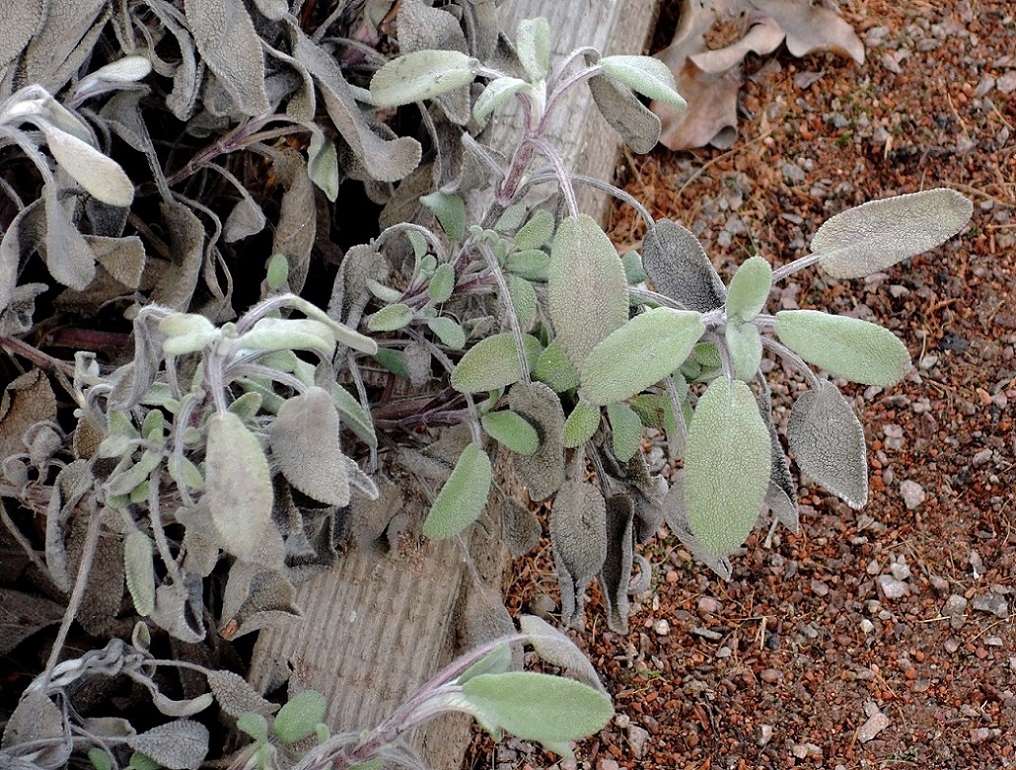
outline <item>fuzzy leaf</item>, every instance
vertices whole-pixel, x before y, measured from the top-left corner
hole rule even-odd
[[[518,57],[533,83],[543,80],[548,74],[550,63],[551,43],[549,22],[543,16],[531,19],[521,19],[518,25],[515,44]]]
[[[612,449],[618,460],[626,462],[632,458],[639,449],[642,438],[642,423],[637,413],[629,406],[621,401],[607,405],[607,414],[611,429]]]
[[[240,337],[239,341],[244,348],[265,351],[296,350],[316,350],[324,356],[331,356],[335,348],[335,340],[331,327],[327,324],[315,319],[288,319],[266,317],[257,321],[251,329]]]
[[[750,388],[739,380],[730,381],[721,376],[713,381],[699,400],[688,430],[684,471],[684,501],[687,519],[692,532],[704,549],[716,556],[725,556],[738,548],[750,532],[758,516],[768,485],[771,467],[770,437]]]
[[[529,280],[547,281],[549,273],[550,255],[539,249],[528,249],[510,254],[505,261],[505,269],[510,273]]]
[[[23,640],[45,627],[59,623],[64,613],[63,606],[53,601],[9,588],[0,587],[0,655],[6,656]]]
[[[339,175],[338,157],[335,143],[318,131],[314,131],[311,135],[308,150],[307,172],[314,184],[322,190],[329,201],[334,203],[337,197],[340,180]]]
[[[678,111],[683,111],[687,106],[686,102],[677,92],[674,77],[669,68],[660,60],[652,57],[628,55],[605,56],[599,60],[599,65],[606,76],[631,88],[642,95],[668,104]]]
[[[208,752],[209,736],[208,729],[201,723],[187,719],[178,719],[136,735],[127,736],[126,742],[131,748],[144,754],[170,770],[197,770]]]
[[[534,427],[521,416],[511,411],[497,411],[485,414],[481,419],[481,424],[484,430],[493,438],[514,452],[527,456],[534,454],[539,446],[539,437]]]
[[[512,650],[509,644],[500,644],[490,652],[459,675],[455,681],[460,684],[480,674],[503,673],[508,670],[512,662]]]
[[[540,381],[547,384],[556,392],[563,392],[577,388],[581,384],[580,375],[568,360],[559,341],[554,339],[540,354],[533,371],[534,377]]]
[[[617,83],[603,74],[590,79],[588,85],[595,104],[603,116],[634,153],[643,154],[651,152],[659,140],[661,129],[660,119],[628,88]]]
[[[543,500],[554,494],[564,481],[565,477],[563,428],[565,419],[560,400],[551,388],[540,382],[522,383],[513,386],[508,395],[509,407],[535,427],[541,440],[539,449],[532,456],[513,455],[514,463],[519,476],[528,489],[531,500]]]
[[[339,413],[345,427],[352,431],[371,448],[377,448],[377,439],[372,420],[370,416],[356,398],[338,383],[332,385],[331,392],[332,401]]]
[[[463,684],[462,689],[469,710],[491,735],[499,736],[503,729],[525,740],[535,740],[559,753],[570,755],[566,742],[583,738],[596,733],[604,727],[613,714],[609,696],[577,681],[533,672],[508,672],[500,674],[482,674]]]
[[[587,215],[582,214],[562,220],[554,239],[548,274],[549,308],[557,335],[569,360],[576,368],[580,368],[589,352],[602,340],[628,320],[628,294],[623,266],[610,240],[596,222]]]
[[[242,0],[223,0],[217,3],[204,0],[185,0],[184,7],[188,24],[203,62],[216,76],[221,84],[247,116],[256,117],[268,114],[270,107],[265,89],[265,71],[261,40]]]
[[[679,368],[692,351],[705,329],[698,312],[673,310],[665,307],[656,307],[638,315],[613,332],[592,349],[582,367],[582,393],[590,402],[602,405],[626,399],[656,383]]]
[[[852,408],[833,384],[827,381],[820,381],[819,387],[800,396],[794,404],[787,428],[788,443],[798,465],[804,473],[856,509],[863,507],[867,501],[868,491],[866,449],[862,427]]]
[[[375,73],[370,84],[370,93],[375,106],[382,108],[390,108],[425,100],[471,84],[474,78],[472,70],[473,62],[467,54],[454,50],[423,50],[406,54],[388,62]]]
[[[483,123],[490,114],[504,104],[516,94],[523,90],[532,87],[525,81],[515,77],[505,76],[490,81],[476,100],[473,109],[473,117],[479,123]]]
[[[628,598],[633,562],[633,523],[635,511],[632,495],[622,493],[610,496],[606,502],[607,553],[603,566],[599,572],[598,577],[607,610],[608,624],[612,631],[624,634],[628,632],[629,603]],[[642,562],[643,577],[648,578],[647,563]]]
[[[294,38],[293,55],[313,75],[330,118],[350,149],[372,179],[383,182],[395,181],[406,177],[418,166],[422,151],[420,143],[411,137],[405,136],[387,140],[370,126],[364,115],[351,87],[346,81],[337,60],[330,51],[319,45],[294,25],[290,30]]]
[[[452,373],[450,381],[453,388],[461,392],[481,392],[506,387],[522,379],[523,375],[513,334],[501,333],[482,339],[466,352]],[[539,341],[530,335],[523,335],[523,342],[527,368],[531,370],[541,350]]]
[[[656,291],[672,298],[691,311],[707,312],[723,305],[726,297],[726,288],[698,240],[691,232],[678,223],[668,220],[657,221],[643,241],[642,259],[644,268]]]
[[[284,549],[282,539],[271,518],[274,497],[268,461],[256,437],[248,431],[239,417],[230,412],[209,417],[206,457],[206,498],[213,523],[221,538],[220,544],[228,552],[246,561],[274,565],[282,556]]]
[[[55,770],[68,766],[72,746],[68,727],[63,712],[50,697],[40,690],[29,690],[24,692],[13,713],[6,723],[0,748],[5,766],[28,770]]]
[[[584,592],[589,580],[601,570],[607,555],[606,506],[602,493],[592,485],[571,478],[562,485],[554,501],[550,519],[550,532],[561,591],[562,611],[562,623],[571,626],[582,613],[584,602]]]
[[[862,384],[889,386],[899,382],[910,369],[911,363],[907,348],[891,331],[872,323],[844,316],[835,316],[813,310],[784,310],[776,313],[775,332],[781,341],[808,362],[832,373]]]
[[[278,469],[295,489],[319,502],[338,507],[348,505],[350,498],[349,480],[339,441],[339,418],[329,393],[322,388],[316,386],[308,389],[306,393],[292,397],[283,404],[271,426],[269,436],[273,459]]]
[[[149,616],[155,609],[155,575],[153,559],[153,547],[151,539],[144,533],[139,530],[134,530],[124,539],[124,572],[127,586],[132,598],[136,611],[143,617]]]
[[[563,426],[564,444],[565,448],[574,448],[582,444],[593,436],[599,426],[601,416],[599,407],[588,402],[580,400],[569,415]]]
[[[534,615],[523,614],[519,618],[519,624],[522,632],[528,636],[527,640],[533,647],[544,662],[567,671],[580,680],[602,692],[606,692],[597,672],[589,659],[568,636],[539,617]]]
[[[450,318],[444,317],[437,317],[439,318],[430,319],[427,323],[428,328],[437,336],[441,343],[453,350],[461,350],[465,345],[466,339],[466,335],[461,325]]]
[[[420,197],[420,203],[427,207],[437,218],[443,229],[450,239],[456,242],[461,242],[464,238],[466,213],[464,200],[459,196],[439,191]]]
[[[760,365],[763,351],[761,338],[758,328],[752,323],[746,322],[738,324],[728,324],[725,331],[725,338],[736,378],[743,381],[750,381],[755,375]]]
[[[134,197],[134,186],[118,163],[75,136],[40,121],[39,125],[46,137],[47,144],[59,166],[78,182],[83,188],[97,199],[112,206],[125,207],[130,205]]]
[[[436,303],[442,303],[448,300],[451,296],[453,292],[456,280],[453,266],[448,263],[443,263],[438,265],[430,279],[428,286],[428,295],[430,299]]]
[[[511,302],[521,327],[528,328],[531,323],[538,309],[538,298],[532,283],[516,275],[508,275],[507,282]]]
[[[489,457],[477,443],[473,442],[465,448],[450,475],[437,496],[423,526],[423,535],[433,540],[445,539],[459,533],[478,518],[486,504],[492,479],[492,467]]]
[[[865,203],[834,216],[821,225],[811,243],[812,254],[820,255],[819,264],[829,275],[838,278],[859,278],[887,268],[905,259],[936,247],[961,231],[971,217],[973,208],[971,201],[956,191],[944,187]]]
[[[547,243],[554,234],[555,222],[553,216],[546,209],[537,209],[526,223],[519,230],[513,238],[516,248],[521,252],[539,249]]]
[[[199,314],[183,313],[173,313],[162,319],[159,323],[159,329],[165,336],[163,343],[164,354],[177,356],[201,350],[219,335],[219,330],[205,317]]]
[[[751,257],[740,266],[731,280],[726,299],[726,313],[729,320],[735,323],[742,323],[752,320],[760,313],[768,298],[769,291],[772,285],[772,268],[764,258],[756,255]]]
[[[368,318],[367,327],[369,331],[378,332],[394,331],[402,328],[413,320],[413,310],[401,302],[386,306]]]
[[[227,243],[233,243],[261,232],[264,228],[267,220],[261,208],[248,193],[242,195],[241,200],[237,202],[228,216],[223,226],[223,240]]]
[[[292,698],[281,708],[276,716],[272,729],[276,736],[285,743],[291,743],[299,741],[314,733],[316,725],[324,720],[327,708],[327,702],[323,694],[313,690],[305,690]]]

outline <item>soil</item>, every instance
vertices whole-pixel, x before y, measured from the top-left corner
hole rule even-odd
[[[1014,482],[1016,369],[1016,9],[1011,2],[849,1],[839,8],[867,45],[865,65],[822,54],[796,59],[786,52],[747,61],[738,141],[730,151],[657,152],[629,158],[620,183],[660,217],[674,218],[697,233],[723,276],[756,252],[778,265],[803,255],[818,226],[831,215],[868,200],[940,186],[956,188],[975,202],[971,227],[944,246],[863,280],[833,281],[810,269],[773,292],[769,309],[802,307],[867,318],[893,330],[909,347],[915,367],[903,382],[890,389],[844,385],[862,420],[870,448],[871,494],[867,507],[858,512],[801,478],[801,532],[757,530],[736,558],[730,583],[715,577],[663,530],[641,550],[654,566],[652,589],[636,598],[628,636],[609,633],[598,589],[592,587],[584,630],[575,634],[615,698],[613,723],[559,766],[609,770],[616,768],[1016,768],[1016,676]],[[548,542],[538,554],[516,564],[508,587],[511,612],[529,611],[557,597]],[[478,736],[465,766],[476,770],[550,767],[555,760],[518,740],[497,746]],[[610,230],[619,246],[637,245],[644,231],[630,209],[616,208]],[[805,386],[777,366],[769,376],[780,399],[774,413],[785,421],[793,394]],[[654,51],[668,44],[674,21],[665,9]]]

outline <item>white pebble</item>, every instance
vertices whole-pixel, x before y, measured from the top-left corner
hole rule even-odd
[[[891,575],[880,575],[877,580],[880,587],[884,595],[888,599],[898,599],[907,596],[910,592],[907,584],[897,579]]]
[[[923,503],[926,496],[924,490],[918,483],[908,479],[900,482],[900,492],[904,500],[904,502],[908,510],[914,509]]]
[[[667,636],[670,632],[670,627],[669,622],[665,619],[661,619],[653,622],[653,629],[656,634],[660,636]]]

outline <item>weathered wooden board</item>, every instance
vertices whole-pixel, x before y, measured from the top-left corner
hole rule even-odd
[[[268,682],[279,664],[291,667],[302,686],[318,689],[329,701],[328,720],[334,731],[359,730],[377,725],[456,653],[458,611],[464,587],[473,583],[474,567],[496,588],[507,560],[504,553],[478,547],[475,536],[467,559],[460,541],[427,544],[411,558],[377,557],[357,552],[346,554],[332,570],[299,587],[297,603],[306,613],[300,626],[262,633],[254,652],[251,677],[256,684]],[[514,29],[519,19],[542,15],[549,19],[558,56],[580,45],[593,45],[605,52],[641,52],[651,30],[659,0],[506,0],[500,8],[504,29]],[[621,143],[592,104],[587,89],[577,89],[551,130],[551,137],[560,150],[568,167],[577,172],[611,181]],[[413,744],[435,770],[458,770],[469,739],[470,721],[460,716],[436,722],[416,735]],[[578,187],[580,207],[602,222],[610,203],[604,194]],[[513,128],[511,119],[498,120],[504,147]],[[422,507],[413,514],[422,517]]]

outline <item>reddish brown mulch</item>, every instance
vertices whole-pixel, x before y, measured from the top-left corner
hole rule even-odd
[[[802,527],[798,536],[780,528],[766,548],[764,531],[752,535],[727,584],[696,563],[673,537],[659,537],[641,549],[655,566],[653,588],[640,597],[625,638],[607,632],[599,594],[592,588],[585,631],[576,635],[613,693],[617,716],[603,733],[579,746],[576,767],[587,768],[973,768],[1016,768],[1016,680],[1014,482],[1016,369],[1016,10],[1012,2],[849,1],[840,8],[867,45],[867,62],[860,67],[835,57],[780,55],[749,62],[739,142],[729,151],[658,152],[631,160],[623,184],[659,217],[672,217],[696,231],[724,276],[755,252],[779,265],[802,255],[819,225],[830,216],[862,201],[938,186],[953,186],[975,201],[971,228],[947,245],[864,280],[834,282],[809,269],[771,299],[770,307],[811,307],[868,318],[894,329],[911,350],[915,368],[904,382],[890,390],[848,386],[869,437],[872,495],[859,513],[802,479]],[[557,592],[547,551],[516,565],[510,588],[511,609],[521,611]],[[554,760],[517,741],[497,747],[479,737],[467,766],[476,770],[549,767]],[[642,226],[627,208],[617,208],[610,225],[617,244],[637,244]],[[786,395],[804,386],[780,372],[771,374],[775,390]],[[790,402],[786,397],[776,408],[785,421]]]

